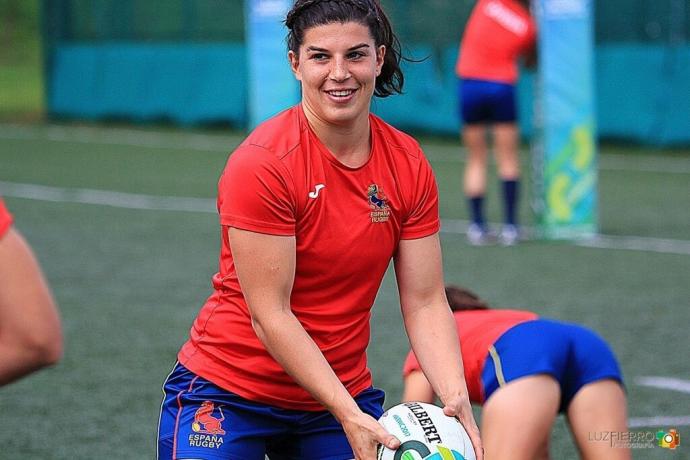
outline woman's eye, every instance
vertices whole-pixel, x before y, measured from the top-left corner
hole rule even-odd
[[[323,60],[327,59],[328,56],[326,54],[322,53],[317,53],[315,54],[314,54],[310,57],[314,60]]]
[[[359,59],[363,57],[364,57],[364,53],[360,52],[353,52],[348,54],[348,58],[351,59]]]

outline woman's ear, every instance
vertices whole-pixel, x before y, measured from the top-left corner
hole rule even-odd
[[[381,73],[382,67],[384,63],[385,57],[386,49],[385,45],[380,45],[376,50],[376,74],[378,77]]]
[[[298,54],[291,50],[288,53],[288,58],[290,65],[292,71],[298,81],[301,81],[301,72],[299,66],[299,58]]]

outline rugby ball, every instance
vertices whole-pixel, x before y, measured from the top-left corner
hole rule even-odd
[[[386,411],[379,420],[386,430],[398,438],[401,444],[397,451],[378,445],[377,460],[477,460],[469,437],[461,423],[456,418],[446,416],[440,407],[430,404],[418,402],[407,402],[395,406]]]

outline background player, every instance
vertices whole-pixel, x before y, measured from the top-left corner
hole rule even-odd
[[[218,203],[222,235],[219,273],[213,279],[214,291],[194,322],[190,338],[178,354],[179,363],[166,381],[159,432],[159,458],[263,460],[265,452],[273,459],[375,460],[377,442],[395,448],[400,443],[375,420],[382,414],[383,393],[373,387],[365,353],[369,338],[370,309],[390,261],[393,257],[405,324],[412,345],[448,415],[456,416],[465,424],[478,452],[482,450],[467,395],[456,331],[443,289],[437,190],[433,173],[417,142],[369,113],[371,98],[401,92],[403,78],[399,65],[399,44],[377,0],[298,0],[287,15],[289,62],[302,87],[302,102],[259,126],[231,155],[219,183]],[[440,324],[429,335],[427,324]]]
[[[500,239],[503,244],[512,245],[518,241],[517,210],[520,170],[518,154],[519,134],[516,119],[515,84],[518,78],[518,58],[526,55],[531,65],[535,57],[536,27],[530,15],[528,0],[479,0],[472,12],[462,38],[456,69],[457,76],[461,79],[459,83],[460,114],[462,122],[462,139],[468,151],[468,156],[464,174],[464,191],[468,204],[472,222],[467,233],[469,242],[476,245],[483,244],[489,240],[489,231],[484,216],[484,200],[486,188],[486,173],[488,157],[487,128],[492,127],[495,157],[501,182],[505,217]]]
[[[45,279],[29,245],[13,225],[13,219],[0,197],[0,386],[8,383],[39,369],[56,363],[62,355],[62,335],[58,312]]]
[[[630,449],[612,445],[609,439],[603,440],[601,433],[627,433],[626,397],[618,364],[610,348],[598,335],[582,326],[540,318],[532,312],[515,310],[492,310],[473,293],[454,286],[447,286],[446,292],[459,332],[466,380],[472,402],[483,405],[481,424],[483,441],[487,459],[549,459],[548,444],[553,424],[559,412],[566,414],[575,441],[583,458],[605,460],[630,459]],[[410,352],[404,364],[404,401],[434,402],[434,391],[419,366],[414,354]],[[597,434],[599,441],[591,439],[593,432]]]

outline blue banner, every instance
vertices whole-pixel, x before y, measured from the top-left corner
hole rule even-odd
[[[248,72],[248,111],[249,127],[253,128],[266,119],[291,106],[299,101],[299,87],[290,69],[287,57],[286,37],[287,31],[283,21],[292,4],[291,0],[245,0],[246,22],[246,37]]]
[[[534,207],[541,236],[548,238],[575,238],[593,235],[597,230],[597,197],[596,132],[594,94],[592,0],[538,0],[534,7],[539,33],[539,68],[535,89],[535,138],[533,142]]]

